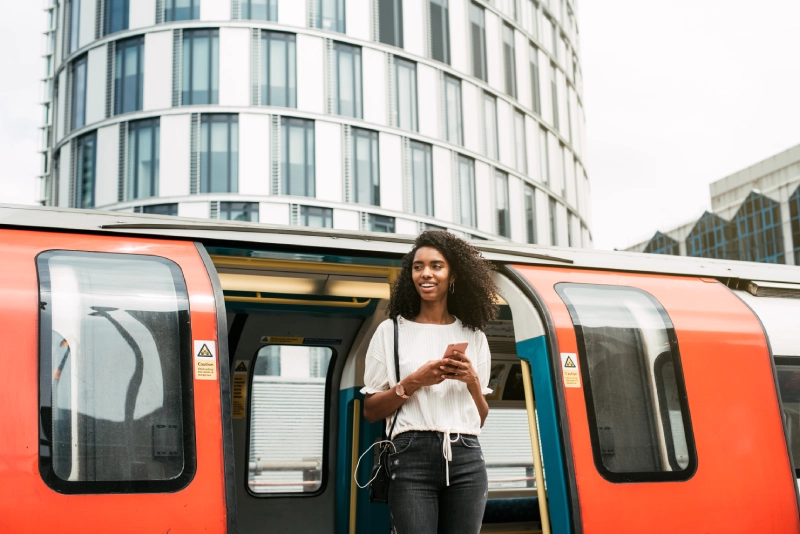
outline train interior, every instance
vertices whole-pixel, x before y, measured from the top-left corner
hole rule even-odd
[[[261,254],[251,251],[209,248],[224,291],[229,333],[238,527],[243,533],[288,529],[299,532],[389,532],[389,519],[387,505],[369,504],[368,489],[357,489],[352,474],[359,455],[383,436],[383,423],[370,424],[360,416],[365,355],[374,330],[386,317],[390,284],[400,269],[397,259],[370,259],[342,256]],[[522,359],[516,353],[520,327],[527,338],[544,333],[535,310],[509,281],[498,275],[501,297],[501,316],[486,329],[492,355],[490,413],[480,437],[489,476],[489,496],[482,532],[529,533],[542,531],[530,422],[536,420],[531,381],[527,386],[531,398],[527,402]],[[375,458],[369,453],[360,464],[357,477],[364,485]],[[512,307],[517,315],[530,315],[522,325],[513,322]]]

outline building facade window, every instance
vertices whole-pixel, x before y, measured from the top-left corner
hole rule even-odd
[[[401,48],[403,47],[403,10],[402,8],[403,0],[379,0],[379,40],[383,43]]]
[[[554,63],[551,63],[550,68],[551,89],[552,105],[552,109],[553,125],[555,129],[560,130],[559,121],[558,95],[557,86],[557,69]]]
[[[71,118],[70,125],[73,130],[83,127],[86,123],[86,102],[87,80],[87,56],[84,55],[72,63],[71,69],[72,87]]]
[[[567,215],[567,231],[568,243],[568,247],[573,247],[574,245],[572,225],[573,227],[573,216],[568,210]]]
[[[503,23],[502,31],[503,45],[503,56],[505,76],[505,93],[516,99],[517,94],[516,79],[515,35],[513,27]]]
[[[531,105],[534,112],[541,115],[541,97],[540,78],[538,54],[538,49],[530,43],[529,48],[529,61],[531,85],[531,94],[532,100]]]
[[[508,181],[508,175],[502,171],[495,170],[495,192],[497,233],[504,237],[510,237],[510,221],[509,204]]]
[[[200,30],[184,30],[183,35],[183,72],[182,101],[183,105],[218,104],[219,90],[219,30],[213,29],[204,29]]]
[[[557,157],[559,170],[558,168],[560,183],[561,181],[561,194],[562,198],[566,199],[567,195],[567,156],[568,152],[564,144],[559,142],[559,151]]]
[[[282,193],[287,195],[315,197],[315,134],[314,121],[294,118],[281,117],[281,147],[282,151],[281,164]]]
[[[427,144],[412,141],[410,142],[411,180],[413,205],[412,208],[415,213],[434,217],[433,199],[432,146]]]
[[[311,206],[300,206],[300,225],[310,227],[333,228],[333,211],[331,208],[327,208]]]
[[[95,207],[96,173],[97,147],[97,142],[96,131],[79,137],[77,143],[75,171],[76,171],[75,196],[74,207],[86,209]]]
[[[554,19],[550,18],[548,20],[550,27],[550,32],[551,41],[550,45],[552,50],[553,55],[556,57],[556,61],[560,59],[558,51],[558,44],[557,46],[558,38],[558,28]]]
[[[127,171],[127,199],[137,199],[158,196],[159,186],[159,156],[160,134],[160,123],[159,118],[128,122]]]
[[[81,0],[71,0],[68,5],[69,25],[68,32],[69,30],[68,41],[68,53],[71,53],[75,51],[79,48],[80,36],[80,24]]]
[[[515,143],[516,169],[523,173],[527,173],[527,146],[525,126],[525,116],[520,110],[515,110],[514,115]]]
[[[647,245],[644,251],[646,253],[668,255],[680,255],[680,249],[678,241],[667,235],[657,231],[656,233]]]
[[[261,89],[260,93],[261,105],[297,108],[296,96],[297,92],[296,83],[296,35],[278,32],[262,31],[261,38],[261,44],[262,60],[260,78]]]
[[[498,159],[498,142],[497,117],[496,98],[488,93],[483,93],[484,133],[485,154],[490,158],[494,159]]]
[[[431,50],[432,58],[450,65],[450,45],[449,22],[449,0],[430,0],[429,5],[429,19],[431,31]]]
[[[259,202],[220,202],[219,211],[219,218],[223,220],[243,221],[254,222],[259,222]]]
[[[129,0],[105,0],[104,11],[104,18],[103,35],[107,35],[128,29],[129,25]]]
[[[278,21],[278,0],[240,0],[240,15],[242,20],[253,20]]]
[[[143,62],[144,37],[137,37],[116,42],[115,48],[114,81],[114,115],[143,110],[143,89],[144,85]]]
[[[378,132],[357,128],[352,128],[352,150],[354,193],[354,199],[356,203],[380,206],[379,144]]]
[[[316,27],[322,29],[341,33],[345,33],[345,0],[316,0],[317,4],[316,19]]]
[[[687,256],[723,259],[738,259],[738,255],[733,246],[733,227],[729,222],[710,212],[705,212],[698,221],[686,239]]]
[[[356,118],[362,118],[362,71],[361,48],[341,43],[334,43],[334,50],[336,79],[334,100],[336,108],[335,113],[341,115]]]
[[[178,203],[165,203],[163,204],[159,204],[144,206],[142,208],[142,213],[149,214],[159,215],[174,216],[178,216]]]
[[[461,80],[449,75],[444,75],[445,88],[446,140],[451,143],[461,145],[463,144],[463,132],[461,86]]]
[[[397,125],[398,127],[412,131],[417,131],[418,127],[417,102],[416,63],[395,57],[395,63],[396,103]]]
[[[539,38],[539,32],[538,28],[539,24],[539,8],[538,3],[533,0],[527,0],[529,4],[529,14],[530,18],[528,24],[528,30],[536,40]]]
[[[792,233],[794,257],[794,264],[800,267],[800,187],[792,194],[789,200],[791,229]]]
[[[472,227],[477,227],[477,216],[475,182],[475,164],[473,159],[458,155],[458,183],[460,215],[460,224]]]
[[[368,215],[368,230],[372,232],[387,233],[395,233],[395,218],[387,216],[372,214]]]
[[[524,196],[525,221],[526,237],[526,242],[530,244],[536,244],[536,224],[535,201],[535,191],[533,187],[529,185],[524,185]]]
[[[188,20],[200,20],[200,4],[201,0],[165,0],[165,8],[164,19],[166,22],[170,22]]]
[[[470,20],[472,63],[472,75],[486,82],[487,80],[486,43],[485,20],[485,13],[483,8],[474,3],[470,3]]]
[[[785,258],[780,209],[780,203],[769,198],[759,193],[751,192],[740,207],[732,221],[735,231],[735,247],[739,254],[739,260],[781,264],[785,264]]]
[[[558,242],[557,235],[558,237],[557,224],[557,205],[556,201],[553,197],[549,197],[548,206],[549,223],[550,237],[550,246],[558,246]]]
[[[539,156],[541,180],[545,185],[550,186],[550,174],[549,155],[548,136],[547,131],[543,128],[539,128]]]
[[[200,193],[233,193],[238,192],[238,150],[239,146],[238,115],[232,114],[203,114],[201,118],[200,141]]]

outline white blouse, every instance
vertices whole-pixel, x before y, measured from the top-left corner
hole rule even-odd
[[[441,359],[450,343],[468,342],[466,353],[478,375],[483,394],[493,393],[488,387],[491,363],[489,347],[484,333],[465,327],[459,319],[449,325],[422,324],[398,317],[400,377],[401,381],[429,361]],[[394,431],[395,436],[406,431],[432,431],[476,435],[480,433],[480,415],[465,383],[446,378],[442,383],[418,389],[402,406]],[[398,382],[395,372],[394,359],[394,332],[392,320],[388,319],[379,325],[372,339],[366,356],[365,387],[361,389],[361,394],[373,394],[393,388]],[[391,429],[392,416],[386,420],[386,433]]]

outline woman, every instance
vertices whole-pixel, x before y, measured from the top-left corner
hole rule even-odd
[[[395,534],[477,534],[480,530],[487,497],[488,483],[485,464],[477,437],[489,411],[484,395],[489,394],[490,353],[482,328],[497,315],[496,290],[488,263],[473,246],[445,231],[426,231],[418,237],[411,252],[403,260],[401,272],[392,289],[389,312],[391,318],[398,321],[400,380],[396,378],[394,362],[394,330],[392,320],[383,321],[370,343],[366,359],[364,416],[370,423],[387,418],[387,433],[391,427],[392,415],[402,406],[395,427],[389,462],[391,477],[389,504]],[[449,349],[449,344],[469,342],[464,353]]]

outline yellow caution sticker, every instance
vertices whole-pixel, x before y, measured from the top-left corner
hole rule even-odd
[[[277,344],[286,345],[303,345],[304,341],[303,337],[272,336],[271,336],[263,336],[261,339],[261,343]]]
[[[194,346],[195,380],[217,380],[216,344],[214,341],[210,341],[194,340]]]
[[[563,384],[565,388],[580,388],[581,386],[580,376],[577,362],[578,362],[576,353],[561,353],[562,369]]]
[[[236,360],[234,367],[232,397],[232,417],[235,419],[245,418],[246,410],[247,389],[248,381],[248,373],[250,362],[246,360]]]

